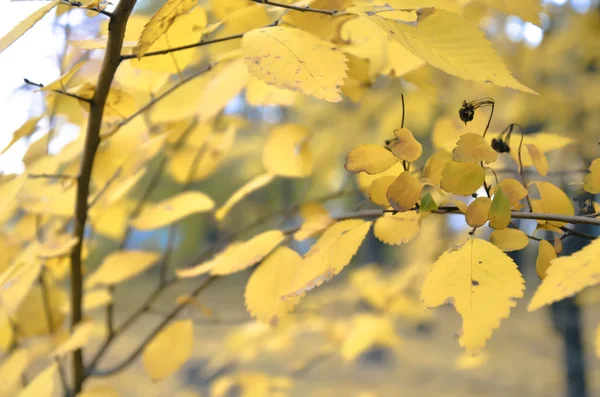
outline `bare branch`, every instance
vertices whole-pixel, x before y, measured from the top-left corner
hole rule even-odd
[[[71,93],[61,90],[51,90],[51,92],[52,92],[70,97],[87,103],[91,103],[92,100],[87,98],[81,97],[75,94]],[[39,83],[32,82],[32,81],[26,78],[24,78],[24,82],[29,85],[31,85],[36,87],[43,88],[44,86],[43,84]]]

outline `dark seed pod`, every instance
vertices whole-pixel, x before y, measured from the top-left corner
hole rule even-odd
[[[494,138],[492,141],[491,146],[496,152],[501,153],[509,153],[510,151],[510,147],[507,142],[503,141],[502,139]]]
[[[465,123],[465,125],[469,122],[473,120],[475,112],[475,106],[472,104],[465,101],[463,101],[463,104],[459,110],[459,116],[461,120]]]

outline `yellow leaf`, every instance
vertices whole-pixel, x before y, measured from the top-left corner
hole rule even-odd
[[[137,229],[144,230],[153,230],[176,222],[190,215],[209,211],[214,208],[214,203],[212,199],[202,192],[196,191],[190,191],[181,193],[155,204],[146,205],[142,211],[136,218],[131,221],[131,225]]]
[[[51,83],[44,86],[38,91],[49,91],[58,90],[67,91],[65,86],[79,70],[83,65],[86,61],[82,61],[73,66],[69,71],[64,74],[59,78]]]
[[[505,228],[505,229],[493,231],[490,236],[490,242],[492,243],[504,251],[511,251],[520,250],[526,247],[529,243],[529,239],[527,235],[522,231],[518,229],[509,228]]]
[[[215,213],[216,219],[220,221],[224,219],[231,209],[241,200],[255,191],[265,186],[271,182],[275,177],[275,175],[268,173],[262,174],[256,177],[245,184],[231,195],[231,196]]]
[[[343,220],[329,227],[305,255],[301,266],[295,275],[292,284],[286,293],[281,295],[285,299],[301,295],[305,292],[319,286],[341,272],[358,250],[370,228],[372,222],[366,222],[362,220]]]
[[[217,72],[209,81],[202,92],[200,101],[198,105],[198,114],[201,121],[209,120],[215,116],[246,86],[248,79],[248,71],[242,59],[237,59],[219,68]]]
[[[351,151],[346,158],[345,169],[351,172],[365,172],[371,175],[380,173],[385,171],[395,164],[397,163],[397,158],[388,150],[381,146],[374,144],[362,144]]]
[[[346,76],[346,57],[329,42],[322,40],[303,30],[282,26],[277,26],[252,30],[245,34],[242,40],[242,48],[244,57],[250,73],[267,83],[276,87],[293,91],[299,91],[306,95],[311,95],[330,102],[336,102],[341,101],[340,88]]]
[[[119,393],[110,388],[105,387],[101,387],[95,386],[97,387],[88,388],[82,392],[78,393],[76,397],[120,397]]]
[[[153,43],[166,33],[174,22],[176,18],[188,12],[197,5],[197,0],[167,0],[158,11],[154,14],[150,20],[145,26],[138,41],[137,54],[138,59],[142,58],[143,56]]]
[[[280,230],[270,230],[262,233],[241,244],[235,246],[228,250],[225,250],[222,255],[217,256],[211,269],[211,274],[216,275],[225,275],[237,272],[245,269],[259,262],[279,245],[285,239],[285,235]]]
[[[375,346],[382,347],[388,347],[396,349],[400,346],[401,340],[397,334],[394,324],[391,318],[367,314],[361,314],[353,317],[353,324],[343,341],[340,352],[343,359],[347,361],[352,361]]]
[[[528,193],[526,188],[524,187],[522,183],[513,178],[505,178],[498,183],[498,186],[501,187],[503,191],[508,198],[513,207],[522,199],[526,197]]]
[[[453,151],[453,160],[460,162],[481,162],[490,163],[495,162],[497,158],[497,154],[485,140],[481,135],[474,133],[466,133],[460,137],[456,147]]]
[[[400,44],[395,40],[389,37],[387,44],[387,62],[381,73],[397,77],[401,77],[417,69],[425,64],[423,60],[415,55]]]
[[[298,94],[295,92],[278,88],[267,84],[261,80],[253,76],[249,76],[246,92],[246,99],[249,105],[254,106],[291,106],[296,99]]]
[[[301,256],[291,249],[286,247],[279,247],[261,264],[254,271],[248,281],[245,291],[245,302],[248,310],[252,316],[265,323],[276,326],[281,318],[291,311],[295,305],[299,302],[300,297],[294,297],[283,300],[281,296],[288,292],[292,284],[293,277],[302,265],[302,260]]]
[[[489,221],[489,227],[496,229],[504,229],[509,225],[511,217],[511,204],[507,196],[503,192],[502,188],[498,187],[495,191],[488,215]]]
[[[418,160],[422,153],[422,146],[414,137],[413,133],[408,128],[404,128],[393,131],[397,139],[393,141],[393,145],[391,148],[392,153],[400,160],[411,162]]]
[[[213,39],[217,39],[239,34],[243,34],[252,30],[266,26],[271,22],[271,18],[265,6],[258,4],[253,5],[236,9],[228,15],[222,21],[222,27],[214,34]],[[230,51],[240,49],[240,40],[229,40],[224,42],[215,44],[208,46],[208,50],[213,57],[217,57]]]
[[[5,358],[0,366],[0,379],[2,379],[2,385],[3,391],[10,391],[18,385],[21,385],[22,376],[26,369],[29,362],[27,350],[23,348],[20,348],[13,351],[9,356]]]
[[[424,167],[423,176],[426,179],[434,185],[439,187],[441,180],[443,171],[447,163],[452,160],[452,155],[445,151],[438,151],[430,157],[427,161]]]
[[[263,149],[262,156],[262,162],[265,169],[271,174],[286,177],[306,177],[312,173],[313,161],[313,156],[311,148],[309,146],[310,133],[307,128],[300,125],[292,124],[286,124],[275,127],[271,132]]]
[[[40,259],[48,259],[63,256],[69,255],[72,248],[76,245],[79,240],[75,237],[70,234],[59,234],[48,237],[40,247],[37,254]]]
[[[2,182],[0,185],[0,215],[9,208],[10,204],[14,202],[15,197],[18,195],[26,180],[26,176],[24,175],[19,176],[15,175],[13,178],[8,177],[2,178]]]
[[[58,373],[57,368],[57,364],[53,363],[36,376],[16,397],[50,397],[54,396],[54,393],[57,386],[57,377]]]
[[[460,212],[464,214],[468,211],[468,207],[466,203],[460,200],[456,199],[444,199],[440,205],[440,207],[447,206],[455,206]]]
[[[72,352],[85,346],[91,337],[94,324],[90,321],[86,321],[76,325],[72,333],[66,341],[64,342],[49,355],[55,357],[61,357],[66,355]]]
[[[387,197],[387,192],[389,188],[392,184],[398,177],[391,175],[386,175],[374,180],[368,190],[368,194],[369,198],[372,202],[381,206],[387,209],[387,208],[391,207]]]
[[[305,240],[315,235],[330,226],[334,221],[330,216],[325,207],[319,203],[307,203],[300,207],[299,212],[304,221],[303,222],[300,229],[294,234],[294,239],[301,241]]]
[[[417,11],[417,21],[409,23],[395,21],[376,15],[370,17],[379,27],[386,31],[405,48],[431,65],[449,74],[468,80],[479,82],[490,82],[498,86],[507,87],[535,94],[534,91],[517,81],[512,75],[503,61],[496,53],[491,44],[473,22],[465,19],[459,15],[439,9],[429,8],[422,8]]]
[[[584,182],[583,189],[590,193],[596,194],[600,193],[600,159],[595,159],[591,164],[589,168],[590,173],[584,177]]]
[[[483,184],[485,177],[485,171],[478,163],[461,163],[454,161],[448,161],[444,167],[440,184],[441,188],[451,193],[466,196],[476,192]]]
[[[559,188],[551,183],[544,181],[530,182],[527,187],[535,186],[539,192],[540,198],[539,200],[532,200],[532,207],[533,212],[573,216],[574,214],[574,208],[572,203],[568,196]],[[565,222],[551,221],[537,221],[541,225],[545,225],[547,224],[559,228],[565,225]]]
[[[406,171],[399,175],[389,187],[386,194],[387,199],[394,210],[402,212],[408,211],[414,207],[416,203],[420,201],[422,185],[410,172]]]
[[[130,279],[142,273],[152,266],[159,259],[160,254],[156,252],[140,251],[115,251],[108,255],[96,271],[88,276],[84,286],[88,289],[100,284],[109,285],[114,285]]]
[[[547,275],[547,271],[551,264],[551,261],[557,258],[557,254],[555,249],[549,241],[545,240],[541,240],[539,243],[538,253],[536,261],[536,272],[542,281]]]
[[[381,241],[387,244],[398,245],[412,241],[418,235],[420,224],[420,215],[415,211],[392,214],[385,214],[377,219],[374,224],[374,235]]]
[[[36,130],[37,124],[44,115],[39,116],[31,118],[24,123],[14,132],[13,132],[11,141],[5,146],[0,153],[0,154],[4,154],[7,150],[11,148],[13,144],[23,137],[28,137],[32,135]]]
[[[289,12],[284,16],[283,20],[287,24],[311,33],[326,40],[331,40],[338,39],[340,35],[340,31],[345,23],[352,19],[351,15],[341,16],[333,16],[325,14],[308,13],[294,10]],[[309,3],[311,7],[326,10],[336,10],[341,11],[352,5],[352,0],[311,0]]]
[[[465,220],[469,226],[476,228],[484,225],[488,220],[488,215],[490,208],[492,204],[492,199],[485,197],[477,197],[469,206],[465,214]]]
[[[586,287],[596,285],[600,280],[600,270],[597,259],[600,254],[600,239],[596,239],[582,249],[569,256],[565,256],[550,260],[551,265],[546,270],[546,276],[536,291],[527,309],[531,311],[573,295],[581,291]],[[545,258],[551,258],[550,252],[544,252]]]
[[[59,330],[66,316],[60,310],[67,300],[67,293],[56,285],[44,281],[46,287],[44,292],[39,285],[35,285],[29,292],[19,307],[15,315],[15,321],[18,325],[20,338],[47,336],[50,332],[47,321],[40,321],[43,317],[45,320],[48,310],[53,319],[53,323]]]
[[[523,296],[524,281],[513,260],[492,244],[484,240],[473,238],[457,249],[445,252],[436,262],[425,280],[421,290],[421,299],[426,307],[433,308],[450,301],[462,318],[462,332],[458,342],[469,353],[476,354],[491,336],[494,329],[498,327],[501,320],[508,317],[511,308],[515,306],[515,299]]]
[[[47,14],[51,10],[63,0],[53,0],[37,10],[19,23],[4,36],[0,40],[0,53],[2,52],[16,41],[20,37],[25,33]]]
[[[250,2],[247,0],[209,0],[210,8],[215,17],[219,19],[222,19],[236,10],[249,6]]]
[[[189,319],[176,321],[169,325],[156,335],[144,349],[142,356],[143,367],[154,383],[162,380],[179,370],[192,355],[194,344],[194,337],[192,320]]]
[[[15,339],[15,335],[11,321],[11,320],[7,313],[4,309],[0,309],[0,352],[6,353],[13,345]],[[2,372],[2,367],[0,367],[0,375]],[[3,379],[1,375],[0,379]]]
[[[542,3],[538,0],[524,0],[520,1],[502,0],[478,0],[490,7],[497,9],[508,14],[516,15],[523,20],[539,26],[541,26],[539,14],[542,12]]]
[[[226,262],[229,258],[233,257],[239,253],[239,248],[245,243],[239,242],[233,242],[228,245],[224,250],[214,256],[214,258],[208,261],[203,262],[195,266],[187,268],[181,269],[177,269],[176,273],[179,278],[190,278],[199,276],[205,274],[210,273],[214,267],[220,263]]]
[[[471,355],[467,353],[463,353],[455,359],[455,367],[462,370],[473,369],[478,368],[482,366],[487,362],[488,358],[486,354],[482,353],[475,356]]]
[[[84,293],[82,307],[84,312],[87,312],[103,306],[105,306],[112,302],[112,294],[105,288],[91,291],[87,291]]]
[[[33,260],[33,258],[27,258],[30,252],[35,250],[35,243],[27,248],[15,259],[13,264],[0,275],[0,304],[11,317],[14,314],[30,291],[39,277],[42,265],[38,262]]]
[[[543,152],[536,146],[532,144],[525,144],[531,158],[533,164],[536,169],[541,176],[546,176],[548,171],[548,162]]]
[[[132,95],[120,88],[113,85],[110,90],[106,100],[104,111],[104,116],[112,116],[121,119],[134,113],[138,107],[136,102]],[[73,88],[77,96],[85,99],[92,100],[96,89],[96,85],[87,82],[79,86]],[[89,112],[90,104],[89,102],[79,101],[80,105]]]

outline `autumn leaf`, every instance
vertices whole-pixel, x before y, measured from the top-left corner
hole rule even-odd
[[[248,182],[232,194],[230,198],[215,212],[215,216],[217,220],[223,220],[225,217],[234,206],[244,198],[252,193],[257,190],[265,186],[271,182],[275,177],[275,175],[269,173],[265,173],[258,176]]]
[[[393,214],[384,214],[375,221],[373,230],[376,238],[387,244],[398,245],[410,242],[416,237],[419,231],[420,223],[420,215],[415,211],[410,211],[406,212]]]
[[[191,319],[186,319],[173,322],[156,335],[145,347],[142,354],[142,362],[144,369],[153,382],[158,382],[166,378],[181,368],[189,359],[192,355],[194,342],[193,323]]]
[[[539,14],[542,12],[542,3],[538,0],[523,0],[518,2],[507,0],[477,0],[491,7],[509,14],[515,15],[526,21],[536,25],[541,26]]]
[[[282,296],[286,299],[301,295],[305,292],[319,286],[341,272],[358,250],[370,228],[371,223],[356,219],[340,221],[329,227],[303,258],[302,265],[294,276],[292,284]]]
[[[534,186],[537,188],[540,198],[531,200],[532,204],[532,211],[540,213],[554,214],[570,216],[574,216],[574,208],[572,202],[563,190],[549,182],[541,181],[528,183],[528,187]],[[538,220],[538,224],[543,225],[547,224],[559,228],[565,225],[565,222],[553,221],[546,221]]]
[[[343,340],[340,352],[343,359],[347,361],[352,361],[373,347],[378,346],[384,346],[396,349],[401,345],[401,340],[396,331],[392,320],[389,317],[366,314],[356,316],[353,320],[353,325]]]
[[[379,178],[373,181],[368,189],[368,196],[370,200],[374,203],[379,205],[384,208],[390,208],[390,204],[387,195],[389,188],[392,184],[397,178],[397,176],[391,175],[387,175]]]
[[[322,204],[316,203],[307,203],[300,207],[299,212],[303,220],[301,227],[294,235],[294,239],[301,241],[305,240],[319,233],[334,223],[334,219],[330,216],[328,211]]]
[[[410,211],[420,199],[422,186],[418,180],[409,172],[405,171],[399,175],[389,187],[386,193],[386,196],[393,209],[400,212]]]
[[[52,397],[58,385],[58,364],[53,363],[37,375],[16,397]]]
[[[44,5],[18,24],[0,39],[0,53],[2,52],[11,45],[31,28],[49,12],[63,0],[54,0]]]
[[[171,26],[175,21],[176,18],[188,12],[197,5],[197,0],[167,0],[160,9],[156,12],[145,26],[138,40],[137,53],[138,59],[141,59],[152,44],[168,31]]]
[[[600,159],[595,159],[591,164],[589,168],[590,173],[584,177],[584,182],[583,189],[590,193],[596,194],[600,192]]]
[[[56,80],[51,83],[46,85],[38,90],[41,91],[48,91],[59,90],[66,91],[65,85],[67,84],[80,69],[84,64],[84,60],[74,65],[71,69]]]
[[[555,249],[549,241],[545,240],[541,240],[539,243],[538,252],[536,260],[536,271],[541,280],[542,280],[546,277],[548,268],[550,267],[552,260],[557,259],[557,254]]]
[[[552,259],[548,247],[543,248],[545,258],[539,260],[541,262],[550,261],[550,265],[546,270],[546,275],[534,295],[528,307],[528,311],[534,311],[544,306],[571,296],[581,291],[586,287],[596,285],[600,280],[600,270],[599,263],[597,259],[600,254],[600,239],[596,239],[580,250],[570,255]],[[543,262],[540,266],[540,274],[545,266]]]
[[[140,251],[131,250],[129,251],[117,251],[113,252],[106,257],[98,268],[94,273],[90,274],[85,282],[85,288],[91,288],[99,284],[108,285],[114,285],[128,280],[140,274],[148,269],[157,262],[160,256],[158,252]]]
[[[513,208],[521,199],[525,198],[528,194],[526,187],[524,187],[522,183],[513,178],[504,178],[499,182],[497,186],[500,187],[509,200]]]
[[[482,185],[485,179],[485,171],[478,163],[461,163],[454,161],[450,161],[446,163],[442,172],[442,177],[440,183],[441,188],[451,193],[466,196],[471,194],[478,190]]]
[[[351,172],[365,172],[371,175],[381,173],[385,171],[397,163],[398,159],[388,150],[381,146],[373,144],[362,144],[351,151],[346,158],[345,169]]]
[[[69,353],[81,348],[86,345],[92,334],[94,323],[89,321],[79,323],[75,326],[74,330],[67,340],[64,342],[50,354],[53,357],[60,357],[64,356]]]
[[[524,248],[528,245],[529,241],[529,237],[522,231],[518,229],[508,228],[497,230],[493,231],[490,236],[490,242],[498,247],[504,251],[511,251],[520,250]]]
[[[439,186],[442,178],[442,174],[445,167],[448,162],[452,160],[452,155],[445,151],[437,151],[428,159],[424,167],[423,173],[423,177],[436,186]]]
[[[542,176],[546,176],[548,171],[548,162],[544,154],[538,147],[533,144],[525,144],[531,158],[533,164],[538,173]]]
[[[313,154],[309,145],[310,133],[306,127],[294,124],[286,124],[277,127],[272,130],[262,152],[262,161],[264,166],[267,171],[274,175],[293,178],[302,177],[306,177],[312,173],[313,165]]]
[[[288,292],[291,286],[294,276],[302,265],[302,257],[294,251],[286,247],[279,247],[262,262],[252,274],[246,286],[245,293],[245,298],[246,306],[251,315],[261,321],[276,327],[279,320],[289,312],[299,301],[301,297],[292,297],[284,300],[280,297]]]
[[[155,204],[146,205],[142,211],[136,218],[131,221],[131,225],[136,228],[142,230],[153,230],[176,222],[190,215],[209,211],[214,208],[214,203],[212,199],[202,192],[196,191],[190,191],[181,193]]]
[[[391,148],[392,153],[399,159],[404,161],[413,162],[419,159],[422,153],[422,146],[414,137],[413,133],[408,128],[403,128],[393,131],[396,137]]]
[[[453,151],[453,160],[459,162],[484,162],[488,164],[495,162],[497,158],[497,154],[485,140],[481,135],[473,133],[468,133],[461,136],[456,147]]]
[[[340,88],[346,76],[346,57],[330,43],[302,30],[284,26],[276,26],[256,29],[244,34],[242,41],[242,49],[244,58],[249,71],[254,76],[275,87],[295,91],[331,102],[341,101]]]
[[[27,349],[23,348],[17,348],[9,355],[3,361],[0,365],[0,377],[3,381],[3,391],[9,391],[21,384],[22,375],[26,369],[30,359]]]
[[[39,116],[33,117],[29,119],[24,123],[15,131],[13,132],[11,141],[3,148],[0,154],[3,154],[9,149],[19,140],[24,137],[28,137],[32,135],[36,130],[37,124],[41,120],[43,116],[41,115]]]
[[[468,80],[479,82],[489,82],[502,87],[508,87],[529,93],[536,94],[536,92],[517,81],[512,75],[505,64],[476,25],[457,14],[440,9],[430,8],[422,8],[417,11],[417,18],[415,22],[407,23],[391,20],[375,14],[371,18],[379,27],[387,32],[404,47],[431,65],[449,74]]]
[[[504,193],[501,187],[498,187],[495,191],[488,215],[489,221],[489,226],[495,229],[502,229],[506,228],[509,224],[511,219],[511,204],[508,198]]]
[[[469,226],[476,228],[483,226],[487,222],[489,218],[488,216],[489,210],[492,204],[492,199],[485,197],[477,197],[469,206],[465,214],[465,220]]]
[[[462,318],[462,332],[458,342],[469,353],[475,354],[482,349],[502,319],[507,318],[511,308],[515,306],[515,299],[523,296],[524,281],[513,260],[492,244],[484,240],[471,238],[462,246],[444,253],[436,262],[424,281],[421,291],[421,299],[426,307],[433,308],[450,301]]]

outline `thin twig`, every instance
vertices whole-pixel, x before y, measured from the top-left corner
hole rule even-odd
[[[100,133],[105,105],[113,79],[120,62],[120,55],[127,22],[137,0],[120,0],[109,22],[109,33],[105,55],[91,103],[85,140],[77,184],[73,236],[78,240],[71,253],[71,303],[72,311],[71,326],[72,330],[82,319],[83,278],[82,269],[82,245],[88,214],[88,202],[93,164],[100,142]],[[73,393],[78,394],[81,390],[85,376],[82,349],[76,349],[73,354]]]
[[[523,142],[524,138],[524,132],[522,128],[519,124],[513,124],[514,126],[518,126],[521,133],[520,144],[519,142],[518,153],[518,159],[519,163],[518,165],[519,175],[520,175],[523,187],[527,190],[527,185],[523,172],[522,149]],[[532,204],[528,193],[526,196],[526,199],[529,207],[529,211],[532,212],[533,210]],[[511,128],[512,130],[512,125]]]
[[[41,174],[27,174],[27,178],[30,179],[57,179],[76,180],[77,176],[70,175],[64,174],[49,174],[43,173]]]
[[[309,12],[323,14],[331,16],[344,15],[345,13],[340,12],[337,10],[328,10],[312,8],[308,6],[303,7],[301,6],[296,6],[288,4],[279,3],[267,0],[251,0],[252,2],[261,4],[270,5],[276,7],[288,9],[296,11],[305,12]]]
[[[51,90],[51,93],[52,92],[70,97],[87,103],[91,103],[92,101],[91,99],[78,96],[78,95],[61,90]],[[26,78],[23,79],[26,84],[41,88],[45,87],[44,86],[43,84],[39,83],[32,82],[32,81]]]
[[[110,12],[102,9],[94,8],[88,8],[82,3],[78,1],[70,0],[63,0],[63,4],[69,5],[73,7],[80,8],[97,12],[111,18],[113,17],[113,13]]]

